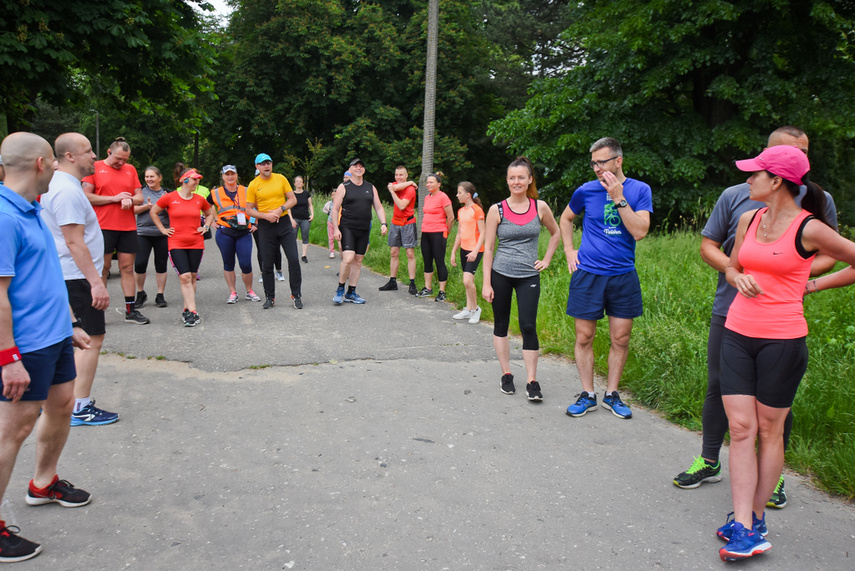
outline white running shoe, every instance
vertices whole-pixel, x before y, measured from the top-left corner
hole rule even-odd
[[[472,312],[468,322],[470,324],[476,324],[480,321],[481,311],[482,311],[479,305],[474,312]]]
[[[463,310],[453,316],[453,319],[457,320],[461,320],[468,319],[470,318],[473,312],[467,308],[465,307],[464,306]]]

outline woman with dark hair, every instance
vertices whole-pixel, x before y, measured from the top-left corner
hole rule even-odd
[[[482,258],[484,250],[485,228],[485,217],[482,204],[479,198],[474,185],[470,182],[465,181],[458,184],[457,195],[458,201],[463,205],[458,212],[458,232],[450,256],[450,264],[456,268],[456,254],[459,248],[461,252],[461,268],[463,272],[463,280],[467,302],[462,311],[454,315],[452,319],[461,320],[467,320],[471,324],[479,323],[481,310],[477,303],[477,291],[475,283],[475,274]]]
[[[482,297],[492,304],[494,315],[493,344],[502,370],[501,391],[509,395],[516,394],[510,364],[510,345],[508,335],[513,292],[516,292],[520,331],[523,338],[522,354],[527,376],[526,393],[529,401],[542,401],[543,397],[536,375],[539,350],[537,331],[537,314],[540,291],[540,273],[548,267],[560,241],[559,228],[548,205],[539,200],[532,165],[526,157],[519,157],[510,164],[507,170],[507,180],[510,196],[501,202],[490,207],[486,218],[485,249],[483,259]],[[550,237],[543,259],[538,259],[538,244],[542,225],[549,232]]]
[[[729,543],[718,552],[722,560],[731,561],[753,556],[769,549],[764,509],[778,482],[784,459],[783,434],[785,421],[808,363],[806,340],[808,329],[803,312],[803,296],[808,284],[811,263],[817,252],[855,265],[855,244],[843,238],[828,226],[824,218],[825,197],[822,189],[806,179],[810,166],[806,155],[794,146],[780,145],[768,148],[754,159],[735,161],[738,169],[752,173],[748,179],[751,199],[765,203],[767,207],[746,212],[740,219],[733,250],[726,272],[727,281],[739,292],[728,310],[721,350],[721,393],[730,428],[731,439],[729,465],[734,510],[725,525],[718,529],[717,535]],[[800,208],[795,201],[802,183],[808,188]],[[827,287],[847,285],[830,277]]]
[[[428,297],[433,295],[432,283],[435,263],[439,287],[439,292],[435,299],[437,302],[446,300],[445,288],[448,276],[448,272],[445,261],[447,238],[453,223],[454,217],[450,199],[440,188],[443,175],[440,171],[428,175],[425,184],[429,194],[424,198],[421,246],[424,267],[425,287],[417,293],[417,297]]]
[[[167,188],[161,186],[162,180],[161,171],[155,166],[150,166],[145,169],[144,176],[146,184],[142,189],[143,203],[134,207],[134,211],[137,216],[137,232],[139,247],[136,256],[134,269],[137,293],[135,303],[137,309],[142,308],[146,302],[148,297],[144,289],[148,264],[152,251],[154,252],[154,258],[157,292],[155,300],[156,307],[167,307],[167,303],[164,297],[165,286],[167,280],[168,238],[159,231],[152,220],[150,212],[156,202],[163,196],[171,191]],[[160,212],[160,218],[164,225],[169,226],[169,218],[167,212]]]
[[[294,228],[300,232],[302,243],[302,251],[301,262],[308,263],[307,255],[308,251],[310,226],[314,216],[313,206],[310,192],[304,188],[304,181],[303,177],[298,175],[294,179],[294,194],[297,199],[297,204],[291,210],[292,221]]]
[[[151,209],[152,219],[162,234],[169,237],[168,243],[170,258],[179,275],[182,295],[184,299],[183,322],[186,327],[192,327],[199,323],[200,318],[197,312],[195,296],[196,286],[196,276],[204,250],[204,234],[209,230],[213,220],[213,212],[206,199],[194,192],[202,176],[194,169],[186,169],[180,176],[181,187],[177,190],[161,197]],[[157,214],[165,210],[169,213],[170,227],[166,229]],[[200,212],[204,212],[205,218],[204,224],[200,226]]]

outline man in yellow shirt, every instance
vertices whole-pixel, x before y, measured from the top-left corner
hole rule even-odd
[[[296,242],[295,223],[289,214],[289,209],[296,204],[296,198],[286,177],[280,174],[272,172],[272,159],[268,154],[262,153],[256,156],[255,163],[259,173],[250,183],[247,190],[247,213],[257,219],[262,263],[262,276],[266,299],[263,308],[269,310],[275,303],[274,258],[279,248],[283,249],[287,258],[292,301],[295,308],[302,309],[301,288],[302,281],[301,270]]]

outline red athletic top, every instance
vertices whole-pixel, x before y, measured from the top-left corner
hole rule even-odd
[[[396,203],[394,206],[393,211],[392,224],[399,226],[403,226],[416,223],[414,212],[416,200],[416,188],[411,185],[397,192],[399,198],[403,200],[410,200],[407,206],[402,212],[398,207]]]
[[[461,238],[461,248],[471,252],[477,243],[480,236],[477,221],[486,219],[483,211],[477,204],[473,204],[472,207],[464,207],[458,210],[458,218],[459,230]],[[482,242],[479,252],[484,252],[484,245]]]
[[[802,223],[811,213],[803,210],[779,239],[772,243],[759,243],[756,238],[760,221],[767,208],[762,208],[757,213],[749,226],[737,258],[745,273],[752,275],[764,293],[751,299],[738,294],[729,309],[725,327],[745,336],[764,339],[794,339],[806,336],[809,330],[803,314],[803,292],[809,277],[813,254],[805,258],[799,253],[796,243]]]
[[[200,218],[200,211],[207,211],[210,207],[206,199],[194,193],[189,199],[182,198],[176,190],[161,197],[156,204],[169,212],[170,225],[175,231],[168,239],[168,249],[204,249],[204,238],[197,230],[202,224]]]
[[[84,178],[81,182],[90,183],[95,187],[94,193],[103,196],[115,196],[123,192],[127,192],[133,195],[136,189],[142,187],[136,168],[126,162],[120,169],[115,169],[102,160],[95,162],[95,173]],[[120,202],[94,206],[101,230],[126,231],[136,231],[136,219],[133,208],[122,210]]]
[[[447,221],[444,206],[451,205],[451,201],[447,195],[439,189],[436,193],[427,195],[423,204],[424,218],[422,224],[422,232],[443,232],[444,236],[447,236]]]

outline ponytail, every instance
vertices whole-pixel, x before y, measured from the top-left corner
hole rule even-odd
[[[480,199],[473,183],[465,181],[458,184],[462,189],[470,195],[474,203],[478,205],[483,211],[483,205]]]
[[[806,173],[802,178],[803,183],[806,188],[806,192],[801,203],[801,207],[811,213],[813,216],[827,225],[831,225],[826,215],[827,199],[824,190],[817,184],[809,180],[809,173]],[[793,197],[797,197],[800,191],[800,186],[791,181],[782,178],[782,182]]]

